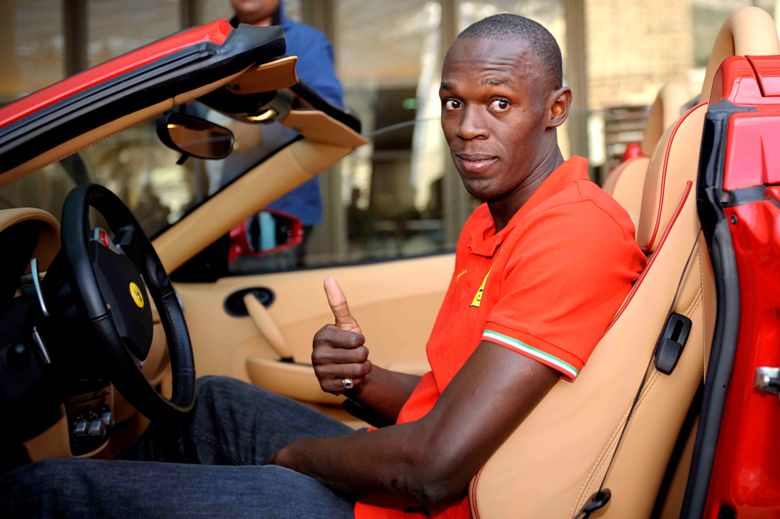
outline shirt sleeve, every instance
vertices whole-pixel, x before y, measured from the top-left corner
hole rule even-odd
[[[501,276],[500,296],[488,315],[482,339],[510,349],[559,371],[565,379],[574,380],[606,329],[637,275],[633,255],[638,249],[631,234],[626,232],[609,214],[591,201],[586,200],[553,208],[530,220],[503,253],[511,255]]]

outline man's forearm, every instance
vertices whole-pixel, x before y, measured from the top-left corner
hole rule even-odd
[[[430,482],[436,480],[428,472],[435,470],[422,445],[429,444],[420,437],[425,434],[423,428],[414,423],[397,425],[384,429],[335,438],[296,441],[281,449],[270,462],[314,477],[339,494],[364,502],[398,509],[423,507],[439,503],[441,497],[436,489],[431,488]]]
[[[431,411],[417,421],[390,426],[371,432],[354,434],[338,438],[295,441],[281,449],[271,461],[316,478],[337,492],[364,502],[398,508],[421,506],[430,508],[446,505],[464,496],[471,478],[552,387],[558,380],[558,373],[546,366],[498,345],[483,341],[469,360],[445,389]]]
[[[419,381],[419,376],[387,370],[373,365],[371,371],[367,376],[364,384],[348,392],[347,396],[369,409],[395,422],[402,407],[409,397]]]

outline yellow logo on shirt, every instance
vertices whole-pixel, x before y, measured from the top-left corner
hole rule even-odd
[[[470,305],[470,307],[479,307],[482,299],[484,290],[489,276],[492,269],[492,267],[487,273],[483,280]]]

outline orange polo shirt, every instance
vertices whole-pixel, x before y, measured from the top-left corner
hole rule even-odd
[[[398,423],[412,422],[423,417],[433,408],[442,392],[482,341],[489,341],[531,358],[556,370],[567,380],[574,381],[620,305],[644,267],[645,257],[635,241],[634,227],[627,213],[608,195],[587,178],[587,159],[574,156],[554,171],[533,194],[501,231],[496,232],[493,220],[486,204],[479,206],[465,223],[457,244],[454,273],[427,344],[427,354],[431,369],[420,381],[399,414]],[[465,497],[460,502],[444,509],[432,511],[430,516],[356,503],[355,518],[470,518],[469,498]]]

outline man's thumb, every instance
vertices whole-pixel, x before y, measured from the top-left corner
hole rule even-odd
[[[335,318],[335,325],[339,328],[343,330],[361,333],[360,326],[351,314],[345,295],[335,279],[329,277],[324,280],[324,287],[328,302]]]

